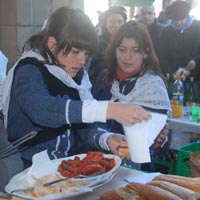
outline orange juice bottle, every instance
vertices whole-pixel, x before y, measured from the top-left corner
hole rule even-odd
[[[172,90],[172,99],[171,103],[172,109],[172,117],[177,118],[182,118],[183,116],[183,105],[184,95],[184,91],[183,84],[181,80],[181,77],[176,77],[176,79],[173,85]]]
[[[172,117],[175,118],[182,118],[183,116],[183,107],[184,106],[180,105],[179,101],[175,100],[170,101],[173,103],[171,103],[172,111]]]

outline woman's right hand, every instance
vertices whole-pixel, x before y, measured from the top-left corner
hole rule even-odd
[[[140,106],[135,105],[130,103],[123,103],[109,102],[108,106],[107,115],[107,119],[113,119],[124,125],[131,125],[142,121],[147,120],[151,117],[150,113],[148,112]]]

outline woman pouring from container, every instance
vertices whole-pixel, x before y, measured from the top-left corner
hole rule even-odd
[[[130,103],[117,103],[106,101],[98,101],[94,100],[90,92],[91,86],[87,73],[84,69],[84,65],[88,56],[93,53],[96,48],[97,42],[97,38],[95,30],[90,20],[82,11],[66,7],[62,7],[57,10],[49,17],[45,28],[38,33],[29,38],[24,47],[24,53],[14,66],[9,72],[8,76],[4,84],[3,103],[3,111],[9,140],[14,141],[33,130],[39,132],[35,138],[23,145],[21,153],[25,168],[31,165],[32,156],[36,153],[48,149],[48,153],[51,159],[55,159],[80,153],[83,146],[85,153],[90,147],[98,150],[109,150],[116,154],[118,153],[118,148],[124,137],[118,134],[113,134],[103,129],[97,129],[94,122],[106,122],[107,119],[113,119],[123,124],[132,124],[148,119],[151,115],[141,107]]]

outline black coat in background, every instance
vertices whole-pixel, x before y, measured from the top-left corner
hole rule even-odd
[[[164,25],[160,23],[159,23],[157,19],[155,19],[153,24],[150,26],[148,26],[148,30],[153,44],[155,50],[158,56],[159,52],[159,45],[161,34],[163,30],[165,27],[165,25]]]
[[[195,20],[191,25],[191,26],[184,30],[177,29],[169,25],[169,26],[165,27],[161,34],[159,53],[160,66],[164,74],[170,73],[170,75],[171,75],[181,67],[186,67],[186,66],[191,59],[195,60],[195,61],[197,65],[196,69],[192,71],[190,76],[194,76],[194,80],[200,80],[200,21]],[[186,81],[189,81],[189,77],[188,77]]]
[[[111,36],[110,35],[107,31],[104,31],[99,37],[99,45],[97,50],[91,61],[88,72],[90,80],[92,84],[93,85],[94,85],[97,78],[106,68],[106,56],[105,54],[108,43]]]

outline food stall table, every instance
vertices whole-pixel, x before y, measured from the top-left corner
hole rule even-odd
[[[118,173],[114,176],[112,180],[108,183],[93,190],[95,191],[87,193],[78,196],[67,198],[65,199],[70,200],[99,200],[100,196],[105,192],[110,190],[125,186],[127,183],[123,180],[126,178],[135,177],[133,176],[143,175],[147,173],[138,170],[130,169],[132,168],[122,167],[122,165],[119,169]],[[12,200],[21,200],[23,199],[15,196],[13,196]],[[3,200],[1,197],[0,200]]]
[[[167,122],[169,123],[170,129],[178,130],[186,132],[189,131],[187,132],[192,132],[200,134],[200,122],[192,122],[189,116],[185,116],[182,118],[168,118]]]

